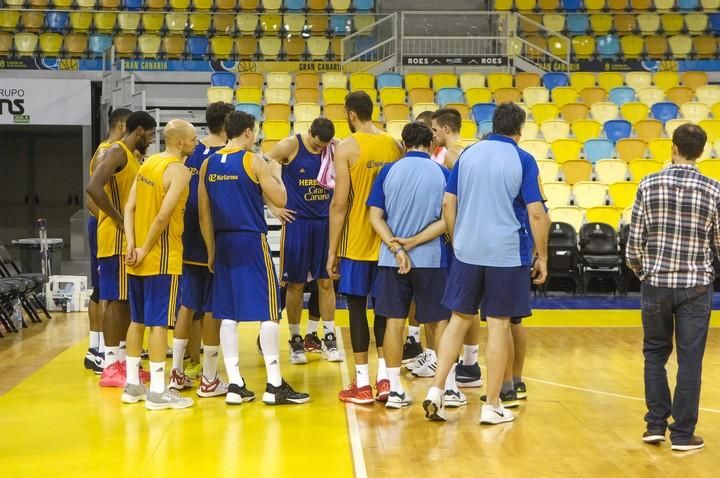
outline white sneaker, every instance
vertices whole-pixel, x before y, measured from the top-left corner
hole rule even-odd
[[[418,355],[415,359],[405,365],[405,367],[408,371],[412,371],[416,368],[420,367],[424,364],[427,359],[427,353],[428,352],[424,351],[422,353]]]
[[[307,364],[308,362],[307,357],[304,350],[304,341],[301,335],[294,335],[289,342],[291,347],[289,360],[291,364]]]
[[[167,389],[162,393],[152,392],[148,392],[145,405],[148,410],[179,409],[187,408],[193,405],[193,400],[179,395],[176,390]]]
[[[409,406],[411,403],[411,398],[406,392],[402,393],[399,393],[391,391],[389,394],[386,404],[385,403],[386,408],[398,409]]]
[[[147,393],[144,385],[142,384],[135,385],[127,383],[121,396],[121,402],[130,404],[135,403],[146,400]]]
[[[514,416],[512,412],[506,409],[501,405],[496,408],[489,404],[484,404],[482,407],[480,423],[483,424],[499,424],[509,422],[514,420]]]
[[[437,365],[437,357],[433,351],[425,352],[425,359],[422,364],[418,367],[414,368],[411,372],[413,376],[425,378],[434,377]]]
[[[226,395],[228,391],[228,385],[221,381],[217,375],[215,376],[214,380],[210,381],[203,375],[201,378],[201,382],[200,386],[196,392],[199,397],[205,398],[221,396]]]
[[[458,408],[467,405],[467,399],[464,393],[458,390],[446,390],[444,393],[444,406],[448,408]]]
[[[436,387],[431,387],[428,392],[426,398],[423,402],[423,407],[425,411],[425,417],[432,421],[446,421],[446,418],[442,412],[443,404],[443,391]]]
[[[326,333],[322,342],[322,353],[325,359],[330,362],[342,362],[344,359],[342,352],[337,348],[337,343],[334,332]]]
[[[170,376],[169,388],[180,391],[181,390],[187,389],[192,387],[193,382],[190,378],[186,376],[183,370],[177,369],[172,369]]]

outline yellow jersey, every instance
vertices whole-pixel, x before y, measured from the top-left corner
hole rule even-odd
[[[148,158],[139,169],[136,180],[136,207],[134,221],[135,244],[140,247],[144,244],[150,228],[161,207],[163,201],[167,192],[163,183],[163,175],[169,165],[176,163],[183,165],[183,161],[167,153],[159,153]],[[178,204],[172,214],[168,225],[150,250],[146,252],[146,256],[140,264],[135,266],[128,266],[128,273],[135,276],[172,275],[180,275],[182,271],[183,245],[182,240],[184,225],[184,210],[189,190],[186,186]]]
[[[128,199],[130,191],[140,165],[133,153],[122,141],[114,142],[120,146],[126,154],[126,164],[121,170],[114,173],[104,188],[114,207],[122,214]],[[125,255],[127,246],[123,229],[118,227],[112,218],[100,210],[98,216],[98,258],[109,257],[116,255]]]
[[[356,132],[352,136],[359,144],[360,153],[359,160],[349,168],[351,183],[348,210],[341,239],[339,256],[348,259],[363,261],[377,261],[379,257],[379,252],[381,240],[374,230],[368,219],[368,209],[366,205],[372,186],[381,168],[385,165],[396,161],[402,156],[394,139],[388,133],[374,134]]]
[[[98,147],[92,157],[89,166],[89,176],[92,176],[94,169],[94,163],[96,159],[112,146],[112,143],[106,141],[102,141]],[[88,207],[88,213],[94,217],[93,213]]]

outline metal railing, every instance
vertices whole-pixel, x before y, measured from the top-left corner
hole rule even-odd
[[[387,70],[395,67],[398,47],[398,13],[392,13],[344,38],[341,43],[341,59],[343,70],[349,73],[379,70]]]
[[[527,62],[535,68],[542,71],[560,71],[569,73],[571,68],[572,50],[572,44],[570,38],[551,30],[529,18],[515,12],[511,18],[508,42],[507,41],[508,56],[518,58]],[[539,31],[532,37],[545,39],[545,45],[539,45],[527,40],[518,30],[519,25],[532,27]]]

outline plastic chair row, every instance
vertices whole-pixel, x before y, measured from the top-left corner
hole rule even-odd
[[[562,164],[549,160],[538,160],[537,162],[540,172],[540,179],[543,184],[561,182],[570,186],[582,181],[588,181],[593,178],[601,183],[608,184],[631,180],[638,183],[648,175],[660,171],[665,167],[665,163],[657,160],[641,158],[632,160],[628,162],[613,158],[606,158],[589,165],[583,160],[574,160]],[[715,160],[706,159],[702,162]],[[546,192],[546,196],[552,193]]]
[[[320,12],[333,11],[340,12],[355,11],[368,12],[374,9],[374,0],[3,0],[0,5],[12,8],[68,9],[73,7],[81,9],[94,9],[127,10],[134,11],[147,9],[156,10],[184,11],[189,10],[207,11],[213,9],[235,11],[264,11],[277,12],[281,11],[300,12]]]
[[[648,11],[652,10],[667,11],[676,8],[682,11],[692,11],[700,8],[717,10],[719,5],[718,0],[561,0],[495,0],[494,9],[500,11],[518,11],[523,12],[535,11],[550,12],[563,11],[567,12],[590,11],[599,11],[606,10],[616,13],[628,11]]]

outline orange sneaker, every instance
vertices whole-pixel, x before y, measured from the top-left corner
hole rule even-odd
[[[377,393],[376,400],[380,402],[387,402],[389,396],[390,390],[390,383],[388,379],[382,379],[377,382],[375,388]]]
[[[347,388],[338,393],[338,397],[340,401],[358,404],[373,404],[374,402],[372,389],[369,385],[358,388],[355,382],[352,382]]]
[[[116,362],[111,365],[104,368],[99,382],[99,386],[106,387],[124,388],[126,383],[126,370],[123,366],[125,362]]]

